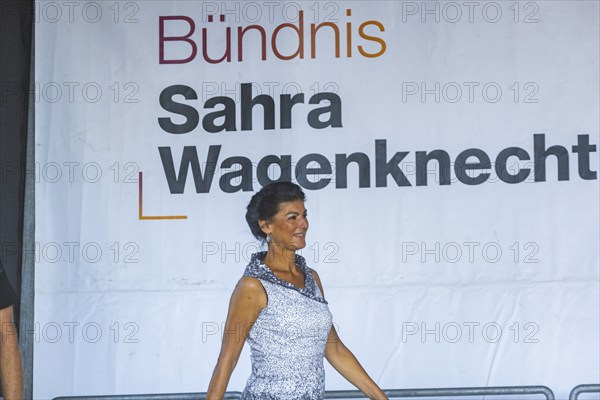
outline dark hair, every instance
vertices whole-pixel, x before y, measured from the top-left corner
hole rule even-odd
[[[259,220],[270,220],[279,210],[281,203],[299,200],[305,201],[305,195],[300,186],[291,182],[275,182],[265,186],[258,192],[254,194],[247,206],[246,220],[254,237],[258,239],[266,239],[266,235],[259,226]]]

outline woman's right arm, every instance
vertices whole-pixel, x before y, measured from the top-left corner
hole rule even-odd
[[[236,286],[230,299],[229,308],[222,341],[221,349],[207,392],[206,400],[218,400],[222,399],[226,391],[229,380],[236,365],[249,331],[256,320],[260,311],[267,305],[267,296],[261,283],[257,278],[247,277],[242,277]]]

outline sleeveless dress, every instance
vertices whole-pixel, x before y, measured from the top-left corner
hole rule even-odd
[[[301,288],[278,278],[262,261],[266,255],[266,251],[253,254],[250,262],[246,268],[244,276],[259,278],[267,294],[267,305],[259,314],[247,337],[251,352],[252,371],[242,395],[243,400],[256,400],[295,399],[310,400],[323,399],[325,390],[325,378],[323,362],[325,346],[332,323],[332,316],[325,300],[302,256],[296,255],[296,264],[305,275],[305,287]]]

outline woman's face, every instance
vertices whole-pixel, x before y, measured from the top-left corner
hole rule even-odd
[[[285,248],[291,250],[296,250],[304,248],[306,244],[305,238],[309,225],[307,218],[307,213],[302,200],[296,200],[294,201],[281,203],[278,211],[271,221],[261,221],[261,227],[266,234],[271,236],[271,243]]]

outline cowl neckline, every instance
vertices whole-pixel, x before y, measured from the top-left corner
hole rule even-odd
[[[305,258],[298,254],[295,254],[295,264],[303,273],[305,277],[305,284],[303,289],[291,283],[277,277],[269,267],[263,263],[264,258],[266,257],[267,251],[263,251],[252,254],[251,259],[245,270],[244,275],[254,277],[265,280],[296,291],[305,296],[321,303],[328,304],[328,302],[320,296],[319,290],[312,274],[306,263]]]

